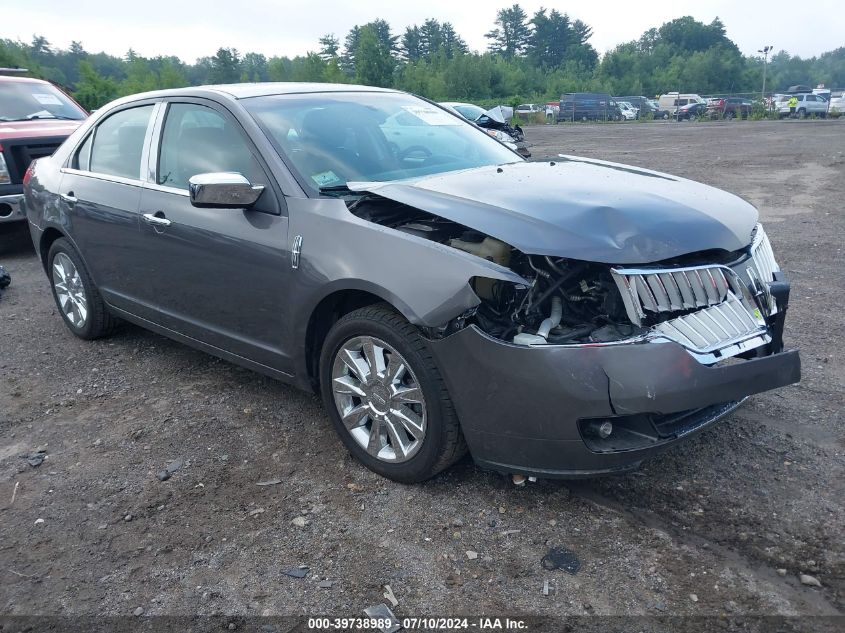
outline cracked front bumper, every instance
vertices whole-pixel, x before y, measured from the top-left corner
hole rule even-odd
[[[652,341],[574,346],[519,346],[500,341],[472,326],[430,344],[457,411],[471,453],[478,465],[500,471],[545,477],[575,477],[622,472],[638,466],[641,461],[677,441],[703,429],[733,410],[744,397],[797,382],[800,378],[800,359],[796,349],[712,366],[702,364],[681,345],[670,341]],[[662,420],[677,412],[696,412],[692,423],[671,429],[647,446],[622,450],[596,451],[589,447],[582,434],[585,419],[633,419],[642,414]]]
[[[18,221],[22,221],[26,219],[21,203],[23,199],[23,194],[12,194],[10,195],[0,195],[0,223]]]

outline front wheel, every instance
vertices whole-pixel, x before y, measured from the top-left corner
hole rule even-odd
[[[797,115],[799,119],[803,119],[806,118],[806,110],[802,108],[803,109],[798,110]]]
[[[446,387],[427,346],[415,327],[388,306],[383,304],[358,309],[341,318],[331,329],[324,343],[319,363],[321,395],[329,416],[344,445],[364,466],[385,477],[403,483],[416,483],[430,478],[454,463],[466,453],[466,446]]]
[[[83,339],[91,340],[110,334],[118,322],[109,312],[94,283],[87,271],[81,258],[67,238],[59,238],[52,244],[47,257],[48,273],[55,302],[66,325],[72,333]]]

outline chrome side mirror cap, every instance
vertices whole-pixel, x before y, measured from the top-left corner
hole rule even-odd
[[[211,173],[197,174],[189,179],[189,186],[190,200],[192,205],[199,208],[247,208],[251,206],[258,200],[264,189],[264,185],[252,185],[246,177],[239,173],[233,172],[221,172],[219,173]]]

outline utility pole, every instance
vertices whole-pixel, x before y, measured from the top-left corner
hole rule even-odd
[[[773,45],[767,45],[762,49],[758,49],[758,53],[763,53],[764,57],[764,65],[763,82],[761,94],[761,100],[765,101],[766,80],[767,66],[767,61],[768,55],[773,49]]]

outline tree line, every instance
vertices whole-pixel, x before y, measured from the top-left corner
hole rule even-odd
[[[119,96],[156,89],[208,84],[260,81],[303,81],[355,83],[402,89],[437,100],[460,100],[486,104],[557,100],[563,92],[596,91],[620,95],[655,95],[674,90],[704,94],[749,93],[762,90],[763,57],[743,55],[718,18],[709,25],[684,16],[644,32],[638,40],[627,42],[600,56],[590,43],[592,27],[557,10],[540,9],[530,16],[518,4],[499,10],[487,35],[488,47],[484,52],[472,51],[450,23],[431,18],[397,32],[382,18],[351,28],[342,39],[331,33],[319,38],[314,51],[292,57],[271,56],[222,47],[212,56],[199,58],[192,65],[174,56],[142,57],[131,49],[122,57],[86,51],[82,43],[74,40],[67,49],[56,48],[43,36],[35,35],[30,43],[0,39],[0,66],[23,67],[68,89],[83,106],[92,110]],[[845,88],[845,46],[815,57],[803,58],[781,51],[768,59],[767,91],[781,91],[794,84],[824,85]]]

